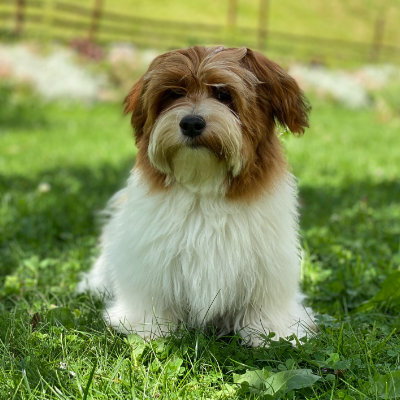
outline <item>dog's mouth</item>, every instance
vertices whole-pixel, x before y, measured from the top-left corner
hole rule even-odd
[[[198,137],[184,137],[183,140],[184,145],[190,147],[196,147],[203,146],[203,144],[199,142],[199,141]]]
[[[184,142],[184,146],[188,147],[189,148],[196,149],[203,148],[207,148],[207,146],[204,140],[200,140],[202,139],[195,137],[197,138],[185,138]]]
[[[216,136],[205,134],[191,138],[184,138],[183,143],[185,147],[195,150],[202,149],[206,149],[212,153],[217,159],[222,160],[226,158],[226,152],[222,142]]]

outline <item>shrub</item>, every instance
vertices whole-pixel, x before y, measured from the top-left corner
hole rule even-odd
[[[29,84],[22,84],[11,81],[0,80],[0,126],[28,126],[28,127],[45,123],[44,110],[44,105],[40,98],[35,94]]]

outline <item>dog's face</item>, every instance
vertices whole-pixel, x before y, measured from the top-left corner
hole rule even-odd
[[[288,127],[291,132],[302,133],[307,125],[307,114],[308,108],[302,93],[297,84],[284,70],[261,54],[245,48],[194,47],[187,49],[168,52],[156,58],[145,74],[135,85],[125,100],[125,112],[132,112],[132,124],[134,128],[138,152],[136,167],[142,170],[153,189],[166,189],[177,182],[194,191],[212,193],[238,199],[250,199],[272,184],[286,168],[280,144],[275,131],[276,122]]]

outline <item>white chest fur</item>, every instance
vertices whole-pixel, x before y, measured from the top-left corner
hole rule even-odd
[[[292,326],[297,321],[310,319],[301,304],[301,297],[298,287],[300,268],[298,238],[296,190],[293,177],[288,173],[273,190],[250,204],[226,200],[223,196],[195,194],[177,184],[162,193],[150,193],[139,172],[135,170],[129,179],[127,187],[115,195],[110,203],[111,217],[104,229],[101,241],[101,253],[94,266],[82,281],[78,289],[96,292],[106,289],[113,297],[106,310],[106,317],[113,326],[124,331],[142,331],[145,338],[154,328],[154,318],[177,323],[183,320],[191,326],[200,327],[211,324],[222,332],[246,330],[248,326],[258,330],[272,330],[282,337],[300,331]]]
[[[107,277],[111,277],[114,295],[129,306],[135,308],[135,302],[148,302],[158,312],[180,320],[184,320],[196,326],[223,318],[231,330],[237,318],[242,318],[248,308],[254,301],[272,302],[276,291],[296,290],[299,262],[298,255],[296,197],[293,179],[289,174],[273,192],[267,194],[256,202],[249,204],[230,201],[218,196],[198,196],[178,185],[163,193],[149,194],[147,184],[142,181],[138,172],[134,172],[128,182],[127,188],[117,194],[114,202],[121,202],[105,228],[102,240],[102,253],[100,258]],[[284,282],[280,277],[284,273]]]

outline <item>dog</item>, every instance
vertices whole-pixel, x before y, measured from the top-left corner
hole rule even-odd
[[[296,180],[289,171],[278,135],[277,126],[285,127],[293,133],[302,134],[308,125],[308,103],[298,85],[283,69],[260,53],[247,48],[197,47],[170,51],[154,59],[148,70],[133,87],[125,100],[125,112],[130,114],[138,151],[136,162],[125,187],[111,199],[107,208],[109,219],[102,230],[100,255],[90,271],[84,275],[77,290],[109,295],[104,316],[111,326],[124,333],[136,332],[147,340],[164,335],[182,323],[195,328],[214,327],[220,335],[236,331],[251,347],[263,344],[262,334],[276,333],[274,339],[294,335],[302,338],[313,325],[313,313],[302,305],[303,296],[299,290],[300,261]]]

